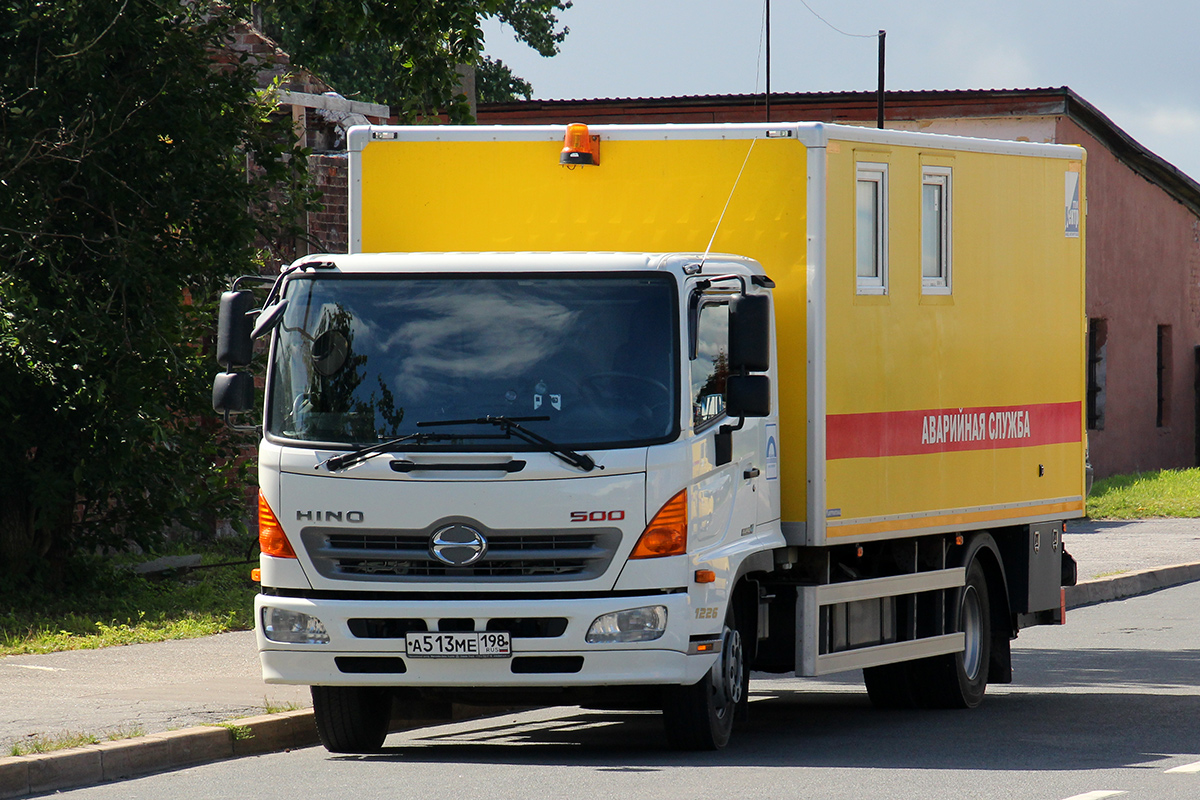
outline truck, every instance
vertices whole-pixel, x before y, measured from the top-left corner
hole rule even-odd
[[[241,279],[221,299],[213,405],[232,424],[255,408],[254,339],[268,341],[262,424],[258,449],[260,569],[254,619],[264,681],[310,686],[320,740],[334,753],[380,749],[394,716],[430,702],[661,710],[667,743],[679,749],[720,749],[747,719],[750,671],[816,676],[861,669],[870,702],[881,708],[977,707],[988,684],[1012,681],[1011,642],[1025,626],[1062,623],[1076,565],[1062,543],[1066,520],[1085,514],[1085,151],[1073,146],[987,140],[819,123],[594,125],[363,127],[348,132],[350,253],[304,255],[262,287]]]

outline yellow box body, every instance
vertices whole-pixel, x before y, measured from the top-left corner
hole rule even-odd
[[[1084,254],[1082,228],[1067,235],[1065,187],[1082,184],[1083,149],[1053,148],[1050,157],[835,140],[827,149],[828,226],[826,284],[826,538],[871,539],[911,530],[980,528],[1014,521],[1082,516],[1084,491],[1085,359]],[[856,163],[886,163],[889,186],[888,294],[866,295],[856,292],[854,222]],[[920,184],[927,167],[949,168],[952,176],[951,291],[947,294],[922,293]]]
[[[824,544],[1082,515],[1083,508],[1085,331],[1082,222],[1077,236],[1064,234],[1064,185],[1074,173],[1082,195],[1083,150],[791,122],[787,125],[593,126],[601,140],[600,165],[568,169],[558,164],[564,126],[354,129],[351,136],[351,250],[365,252],[564,251],[705,252],[736,254],[756,259],[775,282],[782,517],[792,543]],[[888,293],[864,296],[855,289],[856,163],[888,164]],[[920,208],[923,165],[951,169],[951,293],[922,294]]]

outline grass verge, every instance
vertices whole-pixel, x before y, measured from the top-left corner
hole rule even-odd
[[[1087,515],[1093,519],[1139,519],[1161,517],[1174,517],[1191,518],[1200,517],[1200,468],[1178,470],[1165,470],[1114,476],[1095,482],[1087,501]]]
[[[94,744],[104,741],[117,741],[141,737],[145,735],[143,729],[136,728],[119,729],[100,736],[93,734],[65,732],[55,735],[33,735],[13,743],[9,748],[9,754],[13,757],[46,753]]]
[[[72,564],[67,589],[25,591],[0,595],[0,655],[30,654],[190,638],[252,628],[253,599],[258,586],[249,580],[250,564],[206,567],[172,575],[147,577],[135,574],[118,560],[96,558]],[[226,541],[204,547],[203,566],[247,559],[246,541]]]
[[[247,726],[239,725],[231,721],[215,723],[210,727],[222,727],[229,731],[235,741],[242,741],[254,738],[253,730]]]
[[[269,714],[276,714],[300,710],[306,708],[304,705],[290,701],[277,701],[264,697],[264,713]]]

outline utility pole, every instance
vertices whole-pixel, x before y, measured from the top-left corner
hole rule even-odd
[[[765,70],[766,84],[766,100],[765,104],[766,114],[766,120],[769,124],[771,120],[770,100],[771,96],[771,23],[770,0],[765,0],[765,8],[766,66]]]
[[[877,126],[880,130],[884,128],[885,79],[885,46],[886,30],[879,30],[878,35],[878,79],[877,102]]]

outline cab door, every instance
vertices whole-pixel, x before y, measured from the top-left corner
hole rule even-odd
[[[758,512],[757,485],[764,477],[763,465],[758,464],[761,419],[746,418],[738,430],[730,430],[739,422],[726,415],[727,382],[730,375],[729,294],[701,294],[694,300],[698,305],[691,315],[690,394],[693,438],[693,516],[698,524],[694,529],[700,549],[723,542],[728,543],[754,534]]]

